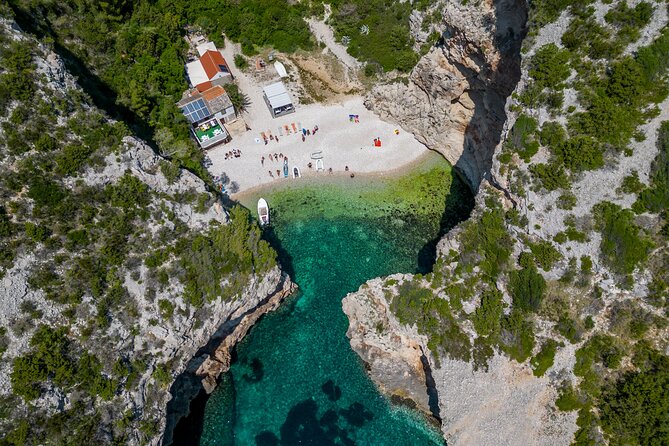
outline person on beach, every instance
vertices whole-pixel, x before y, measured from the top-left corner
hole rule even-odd
[[[313,166],[311,162],[310,161],[307,165],[309,169],[312,169]]]
[[[264,166],[264,162],[265,158],[264,156],[261,156],[261,166]]]
[[[305,142],[305,137],[306,136],[302,135],[302,142]]]
[[[273,178],[274,176],[271,170],[269,171],[268,172],[270,177]]]
[[[349,167],[347,166],[345,166],[345,171],[349,172],[347,171],[349,171]]]
[[[284,157],[285,156],[281,153],[280,152],[279,156],[282,160]]]
[[[277,177],[280,177],[280,171],[278,168],[276,171]]]
[[[333,173],[333,169],[331,168],[329,168],[328,171],[331,175]]]

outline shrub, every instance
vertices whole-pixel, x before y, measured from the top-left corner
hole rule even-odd
[[[602,235],[600,248],[602,259],[614,272],[625,275],[632,273],[639,264],[645,261],[653,243],[640,233],[640,229],[634,222],[634,214],[628,209],[622,209],[618,205],[607,202],[597,204],[593,209],[597,226]]]
[[[548,369],[553,365],[555,354],[559,343],[549,338],[544,344],[539,352],[531,359],[530,364],[533,370],[533,374],[538,377],[543,376]]]
[[[56,158],[57,172],[63,175],[71,175],[77,172],[84,164],[93,151],[88,147],[76,144],[78,145],[68,145],[63,148]]]
[[[510,133],[509,140],[515,150],[518,154],[520,158],[527,162],[538,152],[539,147],[539,143],[535,140],[534,135],[537,129],[537,121],[529,116],[522,114],[517,119]]]
[[[611,383],[605,387],[602,393],[600,406],[602,427],[612,445],[638,444],[643,445],[661,444],[669,442],[669,433],[666,428],[669,409],[669,357],[658,352],[652,352],[650,363],[645,365],[641,370],[628,372],[616,381]]]
[[[171,318],[174,312],[175,306],[173,303],[166,299],[161,299],[158,301],[158,305],[160,313],[163,318],[163,319],[167,320]]]
[[[497,202],[490,202],[488,211],[484,212],[478,220],[470,220],[462,233],[461,240],[463,248],[462,256],[465,258],[465,262],[471,258],[480,256],[482,257],[478,263],[488,279],[495,279],[507,263],[513,247],[513,241],[507,233],[503,211]]]
[[[50,236],[50,231],[46,227],[34,224],[30,222],[25,222],[25,228],[26,236],[36,242],[43,242]]]
[[[476,310],[472,320],[475,330],[479,336],[486,336],[495,340],[498,338],[501,328],[501,318],[503,314],[503,305],[501,293],[497,289],[484,292],[479,306]]]
[[[106,187],[105,192],[109,198],[112,205],[125,209],[146,208],[150,201],[150,194],[148,186],[136,177],[128,172],[116,183]]]
[[[604,163],[602,152],[598,143],[592,138],[584,136],[576,136],[555,147],[555,153],[558,160],[567,168],[573,172],[577,172],[596,169],[602,167]]]
[[[531,165],[529,169],[534,179],[538,181],[541,186],[549,192],[559,189],[569,189],[571,184],[569,179],[562,165],[553,163],[547,164],[540,163]]]
[[[53,207],[62,202],[68,194],[62,187],[53,181],[41,175],[37,175],[31,179],[30,188],[27,194],[29,198],[32,198],[37,206]]]
[[[248,60],[241,54],[235,54],[234,59],[234,63],[237,68],[241,70],[247,69],[248,65]]]
[[[545,278],[537,271],[536,266],[532,264],[518,270],[510,272],[509,289],[513,298],[514,308],[518,308],[524,311],[536,311],[539,307],[542,300],[546,285]]]
[[[173,161],[161,160],[160,163],[160,168],[161,172],[166,179],[169,185],[174,184],[179,177],[181,172],[178,162]]]
[[[567,411],[578,410],[583,407],[583,403],[578,393],[571,385],[567,385],[561,390],[557,399],[555,403],[558,408],[562,411]]]
[[[658,213],[669,209],[669,121],[665,121],[661,125],[658,135],[657,148],[658,146],[658,154],[651,164],[650,181],[650,186],[641,192],[634,208],[635,209]]]
[[[540,88],[560,89],[564,87],[563,82],[569,77],[571,70],[569,66],[570,54],[568,50],[562,50],[552,43],[545,45],[538,49],[530,61],[529,70],[529,74],[535,81]]]
[[[624,177],[619,190],[624,193],[631,194],[637,194],[643,190],[645,186],[640,182],[637,170],[633,170],[631,174],[625,177]]]
[[[522,312],[514,308],[510,314],[502,319],[502,327],[500,341],[500,348],[509,355],[509,357],[519,362],[523,362],[530,357],[534,344],[534,334],[532,329],[533,325],[531,322],[526,320]]]
[[[561,259],[561,256],[559,252],[550,241],[542,240],[536,243],[529,243],[530,249],[538,265],[545,271],[549,271],[555,262]]]

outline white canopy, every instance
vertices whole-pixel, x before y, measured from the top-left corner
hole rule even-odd
[[[277,83],[264,87],[263,91],[272,108],[275,109],[288,105],[292,104],[292,101],[283,83],[278,81]]]

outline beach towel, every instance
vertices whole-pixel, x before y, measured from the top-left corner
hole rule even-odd
[[[266,132],[260,132],[260,134],[262,138],[262,139],[266,141],[268,139],[265,133]]]

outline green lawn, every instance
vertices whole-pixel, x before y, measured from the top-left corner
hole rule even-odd
[[[208,128],[206,131],[202,131],[200,127],[199,126],[195,128],[195,132],[197,137],[199,141],[202,141],[203,136],[207,136],[209,140],[210,139],[211,139],[215,136],[214,134],[217,129],[224,131],[218,123],[216,123],[216,124]]]

